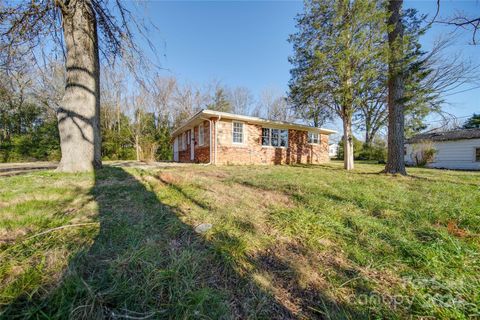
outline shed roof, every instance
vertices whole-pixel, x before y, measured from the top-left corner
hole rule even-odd
[[[417,143],[424,140],[433,141],[450,141],[454,140],[475,139],[480,138],[480,129],[457,129],[459,130],[454,130],[442,132],[438,132],[419,134],[414,136],[406,141],[407,144]]]
[[[319,128],[313,127],[296,123],[273,120],[263,119],[263,118],[247,116],[224,112],[215,111],[206,109],[203,109],[194,115],[172,133],[172,137],[174,137],[185,130],[195,126],[199,123],[207,118],[215,117],[216,118],[229,119],[264,125],[269,125],[300,130],[310,131],[314,131],[325,134],[332,134],[337,132],[329,129]]]

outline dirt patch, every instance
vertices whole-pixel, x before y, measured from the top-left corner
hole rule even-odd
[[[455,236],[460,238],[464,238],[470,236],[469,232],[466,230],[459,227],[456,222],[451,220],[452,221],[449,221],[447,225],[447,229],[448,233]]]
[[[157,176],[160,181],[165,184],[170,185],[175,185],[181,183],[182,181],[181,177],[170,172],[160,172]]]
[[[215,171],[202,171],[204,172],[199,172],[199,175],[208,178],[213,178],[217,180],[222,180],[226,179],[230,177],[230,174],[226,173],[227,172]]]
[[[10,230],[0,229],[0,245],[8,244],[12,244],[13,243],[19,238],[24,236],[29,233],[30,230],[27,228],[18,228],[20,229]]]

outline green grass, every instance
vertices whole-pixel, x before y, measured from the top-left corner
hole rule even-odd
[[[0,318],[11,319],[19,318],[60,319],[68,318],[195,319],[280,319],[297,318],[348,319],[419,318],[468,319],[480,317],[480,173],[411,169],[409,178],[378,174],[382,166],[360,163],[352,173],[343,171],[339,163],[317,166],[192,166],[154,170],[127,169],[107,167],[92,174],[62,174],[44,171],[0,179]],[[204,234],[198,234],[193,230],[200,223],[211,223],[214,227]]]

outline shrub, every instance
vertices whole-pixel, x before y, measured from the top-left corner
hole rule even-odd
[[[371,160],[376,161],[383,164],[386,160],[387,152],[386,145],[385,141],[380,139],[376,139],[368,145],[359,140],[354,137],[353,139],[354,143],[354,160]],[[344,154],[343,147],[343,138],[339,143],[339,147],[337,157],[339,159],[343,159]]]
[[[375,140],[369,145],[364,144],[358,156],[358,160],[372,160],[376,161],[380,163],[385,163],[387,156],[387,150],[385,141],[381,140]]]
[[[427,140],[425,140],[413,145],[412,154],[411,158],[414,160],[416,166],[423,167],[429,163],[433,162],[437,151],[434,147],[432,142]]]

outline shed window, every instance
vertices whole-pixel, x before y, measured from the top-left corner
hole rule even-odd
[[[233,122],[233,128],[232,133],[233,139],[233,143],[243,143],[244,139],[243,128],[243,123],[239,122]]]
[[[313,132],[309,132],[308,135],[308,143],[313,144],[318,144],[320,140],[319,133]]]
[[[266,146],[283,147],[287,147],[288,145],[288,130],[283,129],[263,128],[262,129],[262,145]]]
[[[476,162],[480,162],[480,148],[476,148],[475,151],[475,160]]]
[[[204,145],[204,128],[203,124],[200,124],[198,128],[198,136],[199,144],[200,146]]]

